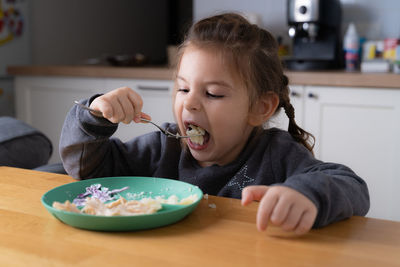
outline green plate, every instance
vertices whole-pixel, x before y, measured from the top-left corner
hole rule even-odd
[[[202,199],[203,193],[198,187],[184,182],[169,179],[148,177],[108,177],[106,178],[98,178],[69,183],[55,188],[47,192],[42,196],[41,201],[47,210],[56,218],[65,223],[74,227],[85,229],[101,231],[125,231],[149,229],[168,225],[176,222],[182,219],[193,211]],[[100,184],[110,190],[119,189],[127,186],[130,188],[118,194],[128,200],[160,196],[167,198],[172,195],[176,195],[179,200],[197,193],[198,200],[190,205],[174,205],[162,204],[162,209],[153,214],[128,216],[101,216],[76,213],[58,210],[52,207],[53,202],[57,201],[62,203],[68,200],[72,202],[78,195],[85,192],[87,187],[94,184]]]

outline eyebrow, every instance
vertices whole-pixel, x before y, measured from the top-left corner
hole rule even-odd
[[[225,87],[233,89],[232,88],[232,86],[224,81],[220,80],[218,80],[212,81],[214,80],[206,82],[207,85],[216,85]],[[182,80],[182,81],[187,83],[187,82],[183,77],[179,76],[177,76],[176,79],[178,80]]]

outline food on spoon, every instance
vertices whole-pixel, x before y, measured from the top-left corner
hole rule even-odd
[[[190,123],[186,131],[186,135],[191,136],[190,139],[193,143],[201,145],[205,142],[204,141],[205,130],[199,126],[196,126]]]

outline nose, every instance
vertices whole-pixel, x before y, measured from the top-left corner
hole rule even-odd
[[[197,111],[201,109],[200,97],[193,91],[195,90],[191,90],[191,91],[187,93],[184,102],[184,108],[191,111]]]

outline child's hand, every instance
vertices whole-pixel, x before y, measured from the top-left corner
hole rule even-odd
[[[246,206],[251,202],[255,200],[260,202],[257,214],[257,227],[260,231],[264,231],[267,227],[268,222],[270,222],[274,225],[279,226],[286,231],[293,231],[297,234],[304,234],[308,232],[313,225],[317,215],[317,209],[314,203],[302,194],[288,187],[282,186],[247,186],[242,192],[242,205]]]
[[[107,93],[97,98],[90,104],[90,108],[100,111],[103,115],[103,117],[114,123],[122,122],[128,125],[133,119],[136,123],[140,122],[140,118],[145,118],[151,120],[150,116],[146,114],[141,112],[142,107],[143,103],[141,96],[130,88],[126,87],[121,87]]]

